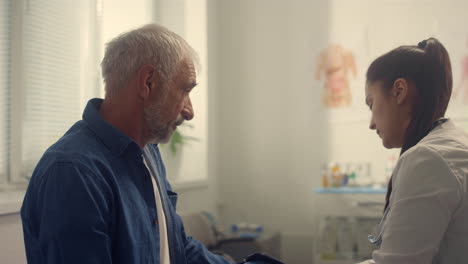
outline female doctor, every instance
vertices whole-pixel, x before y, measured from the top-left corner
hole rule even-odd
[[[385,148],[401,148],[401,154],[388,186],[384,215],[373,236],[369,236],[369,240],[380,247],[372,253],[373,259],[361,263],[394,264],[468,264],[468,135],[444,117],[450,99],[452,87],[452,75],[450,61],[447,51],[437,39],[431,38],[421,42],[416,46],[401,46],[381,56],[372,62],[367,72],[366,92],[366,102],[372,113],[370,129],[375,130]]]

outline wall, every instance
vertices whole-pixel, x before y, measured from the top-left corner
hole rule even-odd
[[[311,189],[321,183],[317,174],[322,164],[327,161],[329,152],[328,139],[327,115],[320,107],[320,94],[311,84],[314,68],[312,50],[327,42],[328,6],[326,1],[264,1],[217,1],[216,13],[210,15],[216,18],[217,47],[216,54],[216,94],[214,111],[216,115],[212,120],[218,132],[216,144],[218,153],[217,158],[219,210],[223,223],[229,224],[242,221],[261,223],[269,230],[281,230],[286,238],[284,246],[285,259],[290,263],[311,263],[313,224],[317,205],[317,197]]]

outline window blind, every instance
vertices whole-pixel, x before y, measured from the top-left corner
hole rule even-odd
[[[80,105],[81,101],[80,92],[80,82],[81,66],[80,60],[82,53],[80,45],[80,25],[84,19],[81,1],[67,0],[29,0],[25,9],[22,27],[22,61],[21,65],[22,83],[22,121],[21,138],[22,176],[30,176],[43,152],[63,134],[74,122],[80,118]]]

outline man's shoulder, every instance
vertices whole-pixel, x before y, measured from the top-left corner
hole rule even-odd
[[[99,139],[87,126],[84,121],[78,121],[56,142],[47,149],[41,158],[36,168],[36,173],[43,171],[52,166],[59,163],[61,164],[68,163],[77,167],[91,167],[97,164],[104,164],[108,163],[109,151]]]
[[[45,152],[57,152],[62,153],[87,155],[93,153],[97,155],[103,152],[107,151],[107,149],[100,139],[89,127],[84,121],[78,121],[59,139]]]

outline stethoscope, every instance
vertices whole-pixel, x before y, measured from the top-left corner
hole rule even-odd
[[[387,207],[387,208],[384,212],[384,214],[379,224],[377,225],[376,226],[374,233],[374,235],[368,235],[368,241],[377,246],[380,246],[382,242],[382,236],[386,219],[388,214],[389,214],[389,208],[391,207]]]

